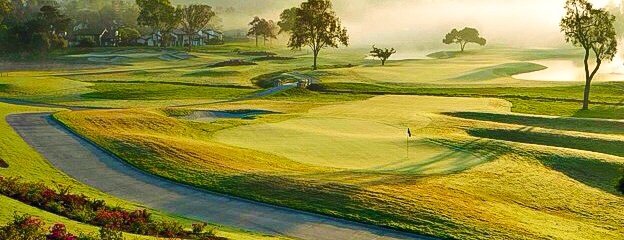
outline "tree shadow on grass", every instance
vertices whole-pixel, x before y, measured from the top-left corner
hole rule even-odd
[[[447,174],[460,172],[489,161],[509,152],[509,148],[503,144],[491,140],[483,139],[472,139],[462,140],[439,138],[428,138],[423,141],[428,144],[448,149],[436,155],[420,161],[409,163],[404,160],[395,162],[380,166],[375,167],[371,172],[388,172],[400,174],[432,175],[439,174]]]
[[[467,119],[522,125],[545,128],[575,131],[580,131],[597,133],[616,134],[624,134],[624,122],[600,119],[587,119],[564,117],[551,117],[535,115],[515,114],[494,113],[484,112],[452,112],[448,113],[444,113],[445,115]],[[614,108],[608,108],[596,107],[595,109],[581,113],[578,111],[575,117],[589,117],[604,116],[606,112],[615,111]],[[621,108],[622,116],[624,116],[624,108]]]
[[[495,129],[487,128],[469,129],[467,132],[471,135],[477,137],[508,141],[557,147],[581,150],[607,154],[624,157],[624,141],[619,139],[607,138],[593,136],[577,135],[570,134],[544,131],[528,129],[524,127],[516,129]]]
[[[543,164],[548,167],[589,186],[601,189],[607,192],[617,194],[615,187],[618,181],[624,173],[624,163],[618,162],[609,162],[601,159],[578,155],[555,154],[537,150],[527,150],[515,147],[514,152],[527,156],[533,156]],[[472,129],[468,131],[471,135],[480,137],[500,140],[543,145],[599,152],[619,156],[624,156],[624,144],[622,141],[607,139],[599,139],[582,136],[575,136],[544,132],[538,132],[521,129]]]
[[[573,179],[592,187],[598,188],[611,193],[618,194],[616,188],[618,181],[624,174],[624,163],[607,162],[592,158],[576,156],[570,156],[550,154],[540,154],[535,157],[544,164],[552,169],[560,172]]]
[[[572,117],[593,118],[603,118],[607,117],[611,119],[624,119],[624,106],[601,105],[595,105],[591,106],[589,110],[579,110],[574,113]],[[624,104],[624,103],[620,102],[620,104]]]

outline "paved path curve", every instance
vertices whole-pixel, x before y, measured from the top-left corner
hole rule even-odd
[[[6,121],[16,130],[23,139],[59,169],[78,180],[115,196],[137,202],[153,208],[189,217],[250,230],[304,239],[325,239],[329,240],[346,239],[430,239],[421,236],[329,217],[275,206],[205,191],[161,178],[144,172],[129,165],[87,140],[75,134],[50,117],[50,113],[25,113],[6,116]]]

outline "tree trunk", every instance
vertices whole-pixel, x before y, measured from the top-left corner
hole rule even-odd
[[[256,48],[258,47],[258,35],[255,36]]]
[[[590,49],[586,47],[585,51],[584,60],[585,81],[585,83],[583,103],[582,109],[584,110],[588,110],[589,106],[589,100],[590,86],[591,82],[589,70],[589,64],[588,62],[590,53]]]
[[[461,48],[461,52],[464,52],[466,44],[468,43],[465,42],[461,42],[463,43],[460,43]]]
[[[588,110],[589,108],[589,98],[590,92],[591,80],[586,80],[584,91],[583,103],[582,110]]]
[[[190,38],[189,36],[189,39],[188,52],[191,52],[192,50],[193,39],[192,38],[192,33]]]
[[[386,66],[385,65],[386,60],[384,59],[382,59],[382,66]]]
[[[317,67],[317,63],[318,51],[316,50],[313,51],[314,57],[313,56],[314,60],[313,70],[317,70],[318,69]]]

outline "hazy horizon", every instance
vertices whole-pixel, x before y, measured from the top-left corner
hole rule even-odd
[[[566,0],[511,0],[507,1],[493,0],[464,1],[456,0],[423,0],[403,1],[381,0],[333,0],[334,7],[344,26],[348,29],[352,45],[390,44],[401,45],[406,44],[427,47],[442,46],[441,40],[446,32],[453,28],[476,27],[491,45],[510,45],[522,47],[557,47],[565,44],[558,25],[564,12],[563,7]],[[235,0],[229,1],[207,0],[179,0],[172,3],[203,3],[222,8],[232,7],[236,9],[235,13],[222,15],[224,29],[235,29],[246,28],[253,15],[277,21],[282,10],[300,4],[302,0],[273,0],[257,1]],[[597,6],[605,6],[611,0],[591,0]]]

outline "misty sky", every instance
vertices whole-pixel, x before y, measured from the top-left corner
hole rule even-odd
[[[334,0],[335,9],[350,33],[352,45],[387,44],[406,44],[426,47],[439,44],[444,34],[453,28],[476,27],[489,42],[508,45],[512,44],[525,47],[552,47],[564,44],[562,35],[559,29],[559,22],[564,12],[563,7],[566,0]],[[215,6],[233,6],[240,10],[236,16],[224,16],[224,28],[242,28],[255,15],[265,18],[278,20],[280,11],[286,8],[298,5],[302,0],[193,0],[197,2],[206,3]],[[592,0],[596,6],[604,6],[610,0]]]

